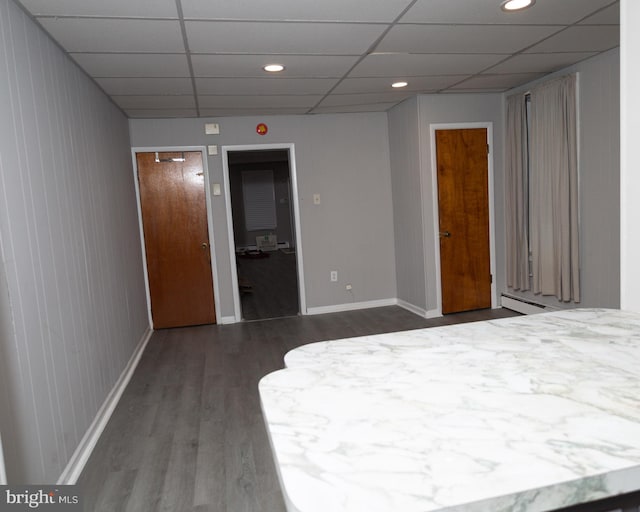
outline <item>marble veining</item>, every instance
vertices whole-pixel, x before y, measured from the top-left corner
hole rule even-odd
[[[640,314],[615,310],[580,309],[535,315],[316,343],[294,349],[285,356],[286,368],[264,377],[259,384],[262,407],[289,512],[366,512],[544,511],[640,489]]]

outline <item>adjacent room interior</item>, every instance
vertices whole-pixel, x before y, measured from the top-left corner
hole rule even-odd
[[[289,158],[288,150],[255,150],[251,151],[234,151],[227,153],[236,264],[243,320],[262,320],[297,315],[299,311],[294,208],[293,210]]]
[[[249,510],[284,510],[256,390],[259,377],[283,366],[283,353],[303,343],[510,315],[580,307],[640,310],[638,204],[634,198],[640,188],[632,142],[639,134],[635,116],[640,110],[636,56],[640,48],[640,7],[631,0],[543,1],[507,22],[497,0],[365,0],[309,4],[275,2],[269,14],[254,0],[248,10],[233,2],[214,3],[191,0],[134,1],[130,2],[3,0],[0,13],[0,333],[0,483],[77,483],[91,456],[109,458],[102,469],[84,475],[92,506],[126,510],[181,509],[176,489],[186,484],[190,510],[226,501]],[[512,273],[510,231],[513,227],[506,192],[512,184],[510,139],[517,117],[510,117],[509,97],[522,98],[547,82],[567,76],[576,77],[579,296],[530,285],[528,251],[514,257],[525,264]],[[149,167],[174,166],[177,178],[196,184],[207,216],[191,251],[212,277],[206,319],[156,326],[145,243],[138,154],[152,155]],[[486,144],[486,261],[480,270],[485,311],[449,316],[441,258],[455,231],[439,223],[438,130],[482,130]],[[269,75],[262,66],[287,57],[284,75]],[[166,219],[194,227],[188,215],[180,221],[169,207]],[[188,175],[186,159],[194,157],[202,166]],[[179,299],[185,312],[194,312],[193,303]],[[391,89],[391,79],[408,83]]]

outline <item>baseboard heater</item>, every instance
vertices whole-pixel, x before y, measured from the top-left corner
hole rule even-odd
[[[502,307],[524,314],[534,314],[557,309],[553,307],[543,305],[518,297],[511,296],[502,294],[501,299],[501,303]]]

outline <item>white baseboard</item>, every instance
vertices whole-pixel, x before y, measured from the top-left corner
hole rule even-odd
[[[226,317],[222,317],[218,318],[217,323],[221,325],[237,323],[235,316],[224,316]]]
[[[147,328],[122,373],[103,403],[58,480],[57,485],[74,485],[79,477],[95,446],[121,397],[135,370],[153,331]]]
[[[397,305],[417,315],[428,319],[433,318],[437,318],[443,316],[439,310],[426,310],[418,307],[401,299],[397,299]]]
[[[426,317],[427,311],[412,304],[401,299],[397,299],[397,305],[402,308],[412,313],[422,317]]]
[[[383,299],[370,301],[347,303],[328,306],[312,307],[307,308],[307,315],[313,315],[331,313],[348,311],[396,305],[399,302],[395,299]]]

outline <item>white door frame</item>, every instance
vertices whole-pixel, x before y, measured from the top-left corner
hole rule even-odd
[[[193,152],[197,151],[201,153],[204,174],[205,194],[211,266],[213,281],[214,304],[216,315],[216,323],[222,323],[219,294],[217,261],[215,255],[215,243],[214,239],[211,191],[206,146],[164,146],[162,147],[134,147],[131,149],[138,216],[143,264],[149,324],[153,330],[153,324],[146,252],[143,226],[137,163],[136,154],[148,152],[185,152],[189,151]]]
[[[294,226],[296,243],[296,255],[300,314],[307,315],[302,249],[302,242],[300,222],[300,213],[298,191],[295,152],[295,145],[291,143],[278,144],[238,145],[221,146],[222,156],[224,188],[226,208],[230,258],[235,320],[239,323],[242,319],[242,313],[238,283],[237,268],[235,249],[235,240],[233,226],[229,172],[228,153],[240,151],[254,151],[278,149],[289,150],[289,167],[293,205]]]
[[[431,159],[432,177],[434,233],[435,260],[436,272],[437,314],[442,316],[442,301],[439,226],[439,215],[437,169],[436,138],[436,131],[441,130],[467,129],[482,128],[487,129],[487,142],[490,148],[487,156],[488,164],[489,237],[490,263],[490,271],[492,276],[491,291],[491,308],[498,308],[496,280],[495,243],[494,192],[494,167],[493,122],[475,122],[473,123],[462,123],[430,124]]]

